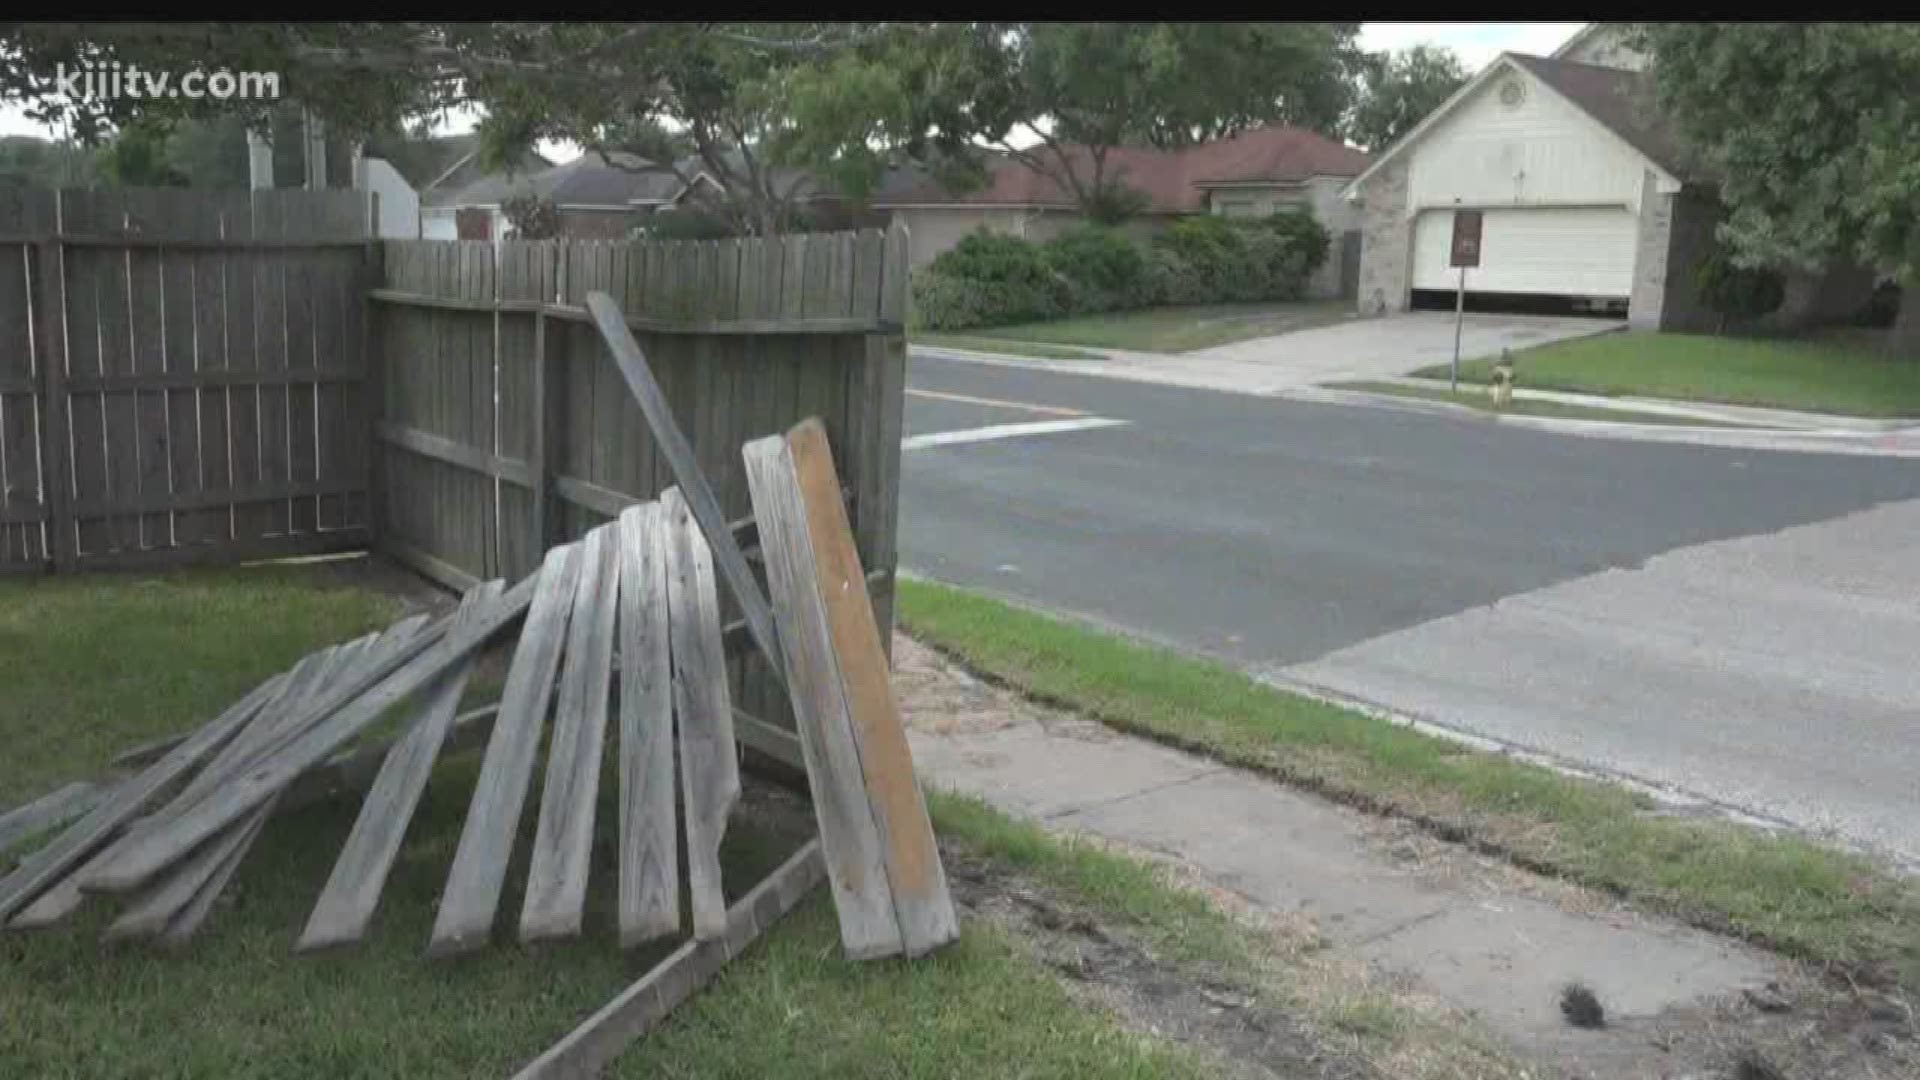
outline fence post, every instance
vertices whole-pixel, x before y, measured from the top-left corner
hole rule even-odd
[[[375,236],[370,238],[363,249],[360,275],[362,312],[362,379],[360,391],[364,396],[360,413],[365,419],[365,431],[356,434],[367,448],[365,484],[367,495],[367,523],[370,549],[380,553],[389,537],[386,509],[387,489],[386,457],[389,447],[379,436],[385,416],[387,363],[382,308],[369,294],[385,284],[384,259],[385,250],[380,240]],[[371,205],[377,215],[376,194]]]
[[[865,421],[876,433],[871,459],[865,463],[863,489],[858,495],[856,508],[862,534],[870,539],[869,570],[885,570],[886,577],[873,599],[876,620],[885,654],[891,659],[897,568],[898,493],[905,386],[906,348],[905,332],[910,300],[906,281],[911,237],[905,224],[898,222],[888,230],[884,247],[878,308],[879,332],[867,335],[865,378],[867,382],[866,404],[875,413]]]
[[[563,458],[564,432],[562,423],[567,397],[565,362],[561,339],[566,323],[553,321],[543,311],[536,314],[533,385],[533,515],[536,557],[560,541],[562,531],[552,495],[552,478]],[[567,298],[569,257],[565,241],[552,244],[548,249],[557,262],[555,271],[556,295],[546,302],[564,304]]]
[[[42,478],[51,554],[56,572],[70,573],[77,567],[77,537],[71,502],[71,479],[66,382],[66,316],[64,246],[57,236],[37,244],[36,285],[38,362],[43,381]],[[62,193],[56,192],[55,232],[60,229],[59,201]]]

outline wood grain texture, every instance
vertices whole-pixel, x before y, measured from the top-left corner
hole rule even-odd
[[[668,577],[669,629],[674,705],[678,729],[690,896],[695,938],[706,940],[725,932],[726,914],[719,850],[729,813],[740,791],[714,568],[707,544],[678,489],[669,487],[660,501],[670,534]]]
[[[473,667],[471,658],[448,669],[420,692],[416,714],[406,733],[389,751],[295,948],[303,951],[358,941],[364,934],[404,836],[447,735]],[[458,632],[501,595],[504,584],[495,579],[465,595],[451,632]]]
[[[380,718],[385,711],[457,663],[508,622],[527,610],[537,581],[531,577],[511,589],[485,617],[455,635],[447,635],[444,622],[424,627],[391,657],[327,694],[313,709],[303,710],[306,719],[325,717],[310,724],[297,724],[305,732],[289,744],[274,750],[243,775],[209,793],[205,799],[164,826],[149,843],[96,873],[87,887],[119,892],[139,886],[146,878],[248,812]]]
[[[786,440],[777,435],[748,442],[742,451],[786,660],[793,705],[846,955],[860,961],[897,954],[905,949],[887,875],[884,839],[867,796],[865,778],[825,608],[816,582],[817,566],[811,544],[807,513]]]
[[[620,946],[626,948],[678,931],[680,925],[677,812],[675,804],[673,718],[669,646],[666,519],[659,503],[646,503],[626,509],[620,516],[620,836],[618,922]]]
[[[639,405],[658,444],[671,465],[682,496],[712,551],[710,557],[726,578],[754,638],[776,673],[780,671],[779,648],[769,607],[729,530],[719,502],[699,467],[698,461],[616,304],[603,292],[589,294],[587,304],[631,393]]]
[[[99,783],[83,781],[75,781],[0,815],[0,854],[22,841],[70,821],[92,809],[108,796],[111,787]]]
[[[201,845],[134,896],[104,934],[110,941],[157,934],[237,851],[257,819],[264,820],[273,805],[271,800],[248,817]],[[271,738],[274,727],[284,722],[289,712],[309,700],[316,686],[351,664],[371,640],[365,639],[312,654],[296,668],[286,687],[227,748],[196,776],[175,802],[190,804],[195,796],[231,777],[246,760],[249,752]],[[169,816],[173,805],[137,823],[95,862],[108,863],[121,852],[139,845]],[[40,909],[62,891],[56,888],[23,913],[23,920],[46,920],[54,914]],[[69,878],[69,884],[85,880],[87,869]]]
[[[726,930],[715,938],[687,942],[515,1075],[515,1080],[583,1080],[598,1076],[618,1055],[712,979],[725,964],[739,955],[817,886],[824,873],[819,841],[810,841],[726,912]]]
[[[839,494],[840,486],[823,426],[810,418],[790,429],[787,438],[790,460],[805,505],[817,587],[821,597],[865,779],[866,792],[885,851],[885,867],[907,955],[916,956],[957,939],[959,930],[936,842],[890,682],[890,673],[853,537]]]
[[[580,544],[556,547],[547,553],[537,580],[537,589],[503,687],[499,712],[441,901],[428,952],[435,957],[455,955],[484,945],[492,925],[552,694],[581,562]]]
[[[261,705],[280,689],[288,675],[283,673],[270,678],[132,780],[48,844],[27,857],[0,882],[0,919],[8,918],[88,856],[116,830],[140,811],[150,798],[214,752],[255,716]]]
[[[573,935],[580,931],[588,882],[596,801],[609,704],[619,577],[619,529],[611,523],[590,531],[582,541],[581,565],[565,647],[565,660],[555,706],[555,721],[520,926],[521,940],[529,941]]]

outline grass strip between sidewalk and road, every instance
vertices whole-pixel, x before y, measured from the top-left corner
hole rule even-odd
[[[1351,317],[1344,304],[1337,301],[1289,301],[1153,307],[966,331],[963,335],[982,343],[999,342],[1117,349],[1153,353],[1179,353],[1339,323]],[[926,340],[928,335],[916,332],[913,340]]]
[[[1128,731],[1217,758],[1365,808],[1409,817],[1442,834],[1535,869],[1608,890],[1650,910],[1761,943],[1806,960],[1834,966],[1861,980],[1895,980],[1909,989],[1920,987],[1920,887],[1865,858],[1796,836],[1771,834],[1725,821],[1657,816],[1651,799],[1622,787],[1572,777],[1434,737],[1353,711],[1273,688],[1219,662],[1182,655],[940,583],[902,579],[898,612],[905,630],[980,673],[1035,698]]]
[[[1495,410],[1485,387],[1465,385],[1458,392],[1449,390],[1445,385],[1427,387],[1388,382],[1360,380],[1323,384],[1326,388],[1459,405],[1487,415],[1503,414],[1568,419],[1600,420],[1627,423],[1720,427],[1737,426],[1709,420],[1619,409],[1596,407],[1553,401],[1516,397],[1503,409]]]
[[[911,337],[911,344],[992,354],[1047,359],[1104,361],[1104,356],[1095,352],[1063,346],[998,338],[926,331],[915,331]]]
[[[1606,333],[1542,345],[1512,354],[1518,386],[1526,388],[1768,407],[1870,417],[1920,417],[1920,363],[1890,358],[1866,334],[1839,332],[1800,338],[1749,338],[1630,331]],[[1483,359],[1461,364],[1461,380],[1482,385],[1490,378],[1492,361]],[[1449,366],[1441,363],[1414,372],[1415,377],[1447,379]]]

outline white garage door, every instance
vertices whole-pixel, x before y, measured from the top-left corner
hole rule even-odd
[[[1481,266],[1467,271],[1467,291],[1627,298],[1631,291],[1637,224],[1631,212],[1618,208],[1551,209],[1550,208],[1488,210],[1484,213]],[[1424,211],[1415,222],[1413,289],[1456,289],[1459,271],[1448,266],[1453,211]]]

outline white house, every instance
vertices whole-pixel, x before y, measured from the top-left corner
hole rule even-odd
[[[1453,292],[1461,279],[1447,263],[1455,211],[1482,211],[1481,266],[1466,273],[1466,291],[1484,297],[1565,297],[1599,308],[1625,311],[1632,326],[1700,330],[1712,321],[1694,294],[1692,268],[1711,248],[1719,210],[1712,186],[1688,162],[1677,141],[1651,107],[1642,55],[1630,48],[1618,26],[1599,23],[1580,32],[1551,58],[1504,53],[1400,140],[1375,157],[1344,193],[1363,208],[1359,303],[1363,314],[1405,310],[1422,290]]]

